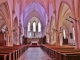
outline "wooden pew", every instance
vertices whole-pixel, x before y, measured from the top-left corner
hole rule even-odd
[[[80,60],[80,52],[71,52],[67,53],[60,53],[63,54],[59,56],[63,57],[59,60]]]
[[[15,57],[15,53],[14,55],[15,51],[9,50],[0,50],[0,54],[8,54],[9,56],[9,60],[16,60]]]
[[[54,51],[54,59],[57,58],[56,60],[63,60],[61,58],[62,57],[62,54],[61,53],[68,53],[69,54],[69,56],[75,56],[75,55],[71,55],[72,53],[76,53],[76,55],[78,56],[77,53],[80,53],[80,50],[75,50],[75,49],[65,49],[65,50],[64,49],[63,50],[62,49],[60,50],[61,49],[53,50]],[[79,57],[80,57],[80,54]],[[68,55],[67,55],[68,56]],[[58,58],[57,57],[58,57]],[[64,60],[64,59],[63,59]]]
[[[26,50],[28,48],[27,45],[23,45],[19,46],[21,45],[17,46],[9,47],[4,46],[0,47],[0,54],[9,54],[9,60],[17,60]]]
[[[0,60],[8,60],[8,54],[0,54]]]
[[[47,52],[48,54],[49,55],[54,59],[52,60],[80,60],[80,50],[75,50],[73,46],[68,46],[70,47],[66,46],[51,46],[49,45],[45,46],[47,45],[43,45],[41,46],[43,50]],[[53,56],[54,57],[52,57],[52,56]]]

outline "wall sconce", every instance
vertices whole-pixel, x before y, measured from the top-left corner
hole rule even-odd
[[[14,32],[18,29],[14,29],[12,31]]]
[[[61,28],[63,27],[60,27],[60,30],[58,30],[53,28],[52,30],[55,32],[62,33],[63,28],[62,30]]]
[[[80,23],[80,21],[73,18],[74,17],[69,16],[69,18],[70,18],[76,22]],[[74,22],[68,19],[65,19],[68,21],[72,23]]]
[[[75,19],[70,16],[68,17],[76,21],[76,22],[79,21]]]
[[[59,31],[56,29],[52,28],[53,31]]]
[[[65,19],[71,23],[72,23],[74,22],[68,19]]]
[[[49,35],[50,35],[50,33],[46,33]]]
[[[2,28],[2,32],[4,33],[9,30],[8,29],[7,27],[6,27],[4,28]]]

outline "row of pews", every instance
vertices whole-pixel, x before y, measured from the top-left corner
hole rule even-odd
[[[27,45],[18,45],[16,46],[10,47],[4,46],[0,46],[0,60],[16,60],[25,52],[28,47]]]
[[[79,49],[75,49],[75,46],[67,46],[69,45],[61,46],[55,46],[47,44],[43,45],[41,45],[41,48],[54,60],[80,60],[80,50]]]

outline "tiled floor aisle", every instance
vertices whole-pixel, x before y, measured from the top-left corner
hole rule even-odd
[[[17,60],[53,60],[39,47],[31,47],[27,49],[27,51]]]

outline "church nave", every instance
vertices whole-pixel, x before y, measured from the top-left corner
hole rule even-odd
[[[80,60],[80,0],[0,0],[0,60]]]

